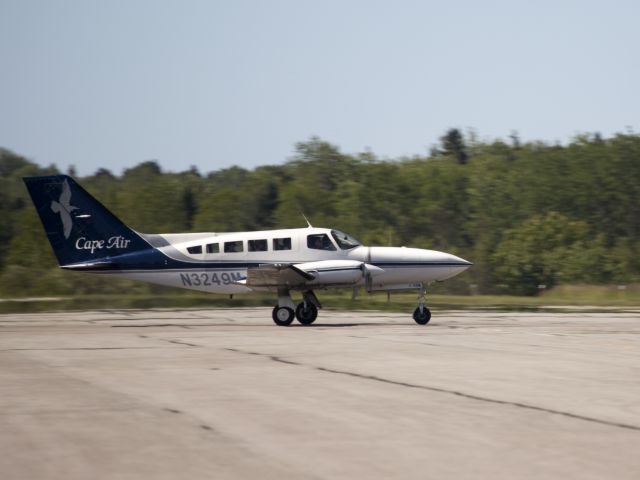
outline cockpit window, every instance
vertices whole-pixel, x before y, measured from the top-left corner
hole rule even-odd
[[[336,230],[332,230],[331,233],[336,242],[340,248],[344,250],[348,250],[356,247],[361,245],[359,241],[347,234],[343,232]]]
[[[326,250],[334,251],[336,248],[331,241],[327,234],[313,234],[307,236],[307,246],[309,249]]]

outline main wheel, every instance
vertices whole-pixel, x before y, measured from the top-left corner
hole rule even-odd
[[[281,307],[277,305],[273,308],[272,316],[273,320],[277,325],[282,326],[287,326],[291,324],[293,320],[295,315],[293,309],[286,307]]]
[[[296,309],[295,315],[297,319],[301,324],[306,325],[310,325],[316,320],[318,312],[317,307],[313,304],[309,302],[301,302]]]
[[[419,307],[417,308],[416,308],[413,314],[413,318],[416,323],[421,325],[425,325],[429,322],[431,317],[431,313],[429,309],[425,307],[424,306],[421,312],[420,307]]]

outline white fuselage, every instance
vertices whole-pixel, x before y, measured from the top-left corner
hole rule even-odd
[[[343,271],[338,268],[325,269],[321,273],[332,280],[324,283],[320,274],[313,288],[348,287],[363,286],[371,291],[386,290],[414,289],[435,281],[445,280],[467,269],[472,264],[451,254],[430,250],[400,247],[371,247],[359,245],[348,248],[342,247],[330,229],[310,228],[250,232],[147,235],[143,237],[165,257],[165,267],[114,270],[106,273],[163,285],[214,293],[229,294],[247,293],[255,290],[243,284],[249,267],[270,264],[294,264],[304,270],[317,272],[314,262],[331,265],[365,264],[372,273],[368,276],[355,270]],[[331,245],[325,240],[323,247],[310,243],[323,235],[330,240]]]

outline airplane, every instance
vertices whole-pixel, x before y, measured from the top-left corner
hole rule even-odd
[[[311,227],[299,228],[249,232],[148,234],[137,232],[126,225],[70,177],[65,175],[23,177],[59,265],[63,269],[144,281],[167,286],[228,295],[265,291],[277,293],[277,303],[273,309],[272,318],[278,326],[289,326],[296,318],[301,325],[310,325],[316,320],[321,304],[313,291],[332,288],[354,288],[354,295],[362,287],[368,292],[411,290],[419,290],[419,301],[412,317],[417,324],[425,325],[431,320],[431,312],[425,305],[426,285],[453,277],[470,267],[472,263],[454,255],[433,250],[399,247],[365,246],[349,235],[335,229]],[[291,296],[292,291],[302,293],[302,301],[296,305]]]

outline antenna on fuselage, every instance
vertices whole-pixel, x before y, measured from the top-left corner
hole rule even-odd
[[[307,223],[309,228],[313,228],[311,224],[307,218],[302,211],[301,214]]]

